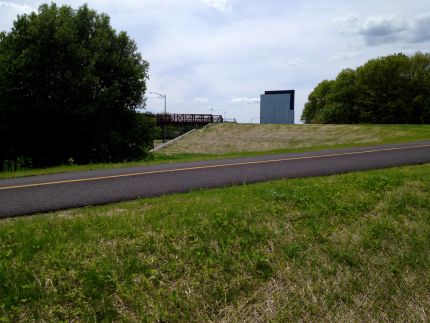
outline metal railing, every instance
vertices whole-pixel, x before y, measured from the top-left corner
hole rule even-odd
[[[156,120],[158,125],[167,125],[184,124],[188,124],[205,125],[211,123],[221,123],[224,121],[222,115],[202,114],[156,114]]]

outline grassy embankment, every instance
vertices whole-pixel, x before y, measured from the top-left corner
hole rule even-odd
[[[171,156],[157,155],[154,154],[143,160],[130,162],[116,163],[99,163],[79,165],[78,164],[70,165],[62,165],[53,167],[36,169],[24,169],[15,171],[6,171],[0,172],[0,180],[3,179],[19,177],[40,175],[80,171],[84,171],[102,169],[108,169],[130,167],[166,163],[170,163],[191,160],[198,160],[199,158],[204,158],[205,156],[186,154],[176,154]]]
[[[0,321],[80,321],[225,321],[339,321],[428,321],[430,317],[430,164],[317,178],[286,180],[153,198],[102,206],[65,211],[44,215],[0,221]]]
[[[265,125],[243,124],[221,124],[202,129],[193,133],[182,140],[160,151],[164,154],[174,154],[178,153],[197,154],[233,155],[240,155],[268,153],[276,153],[333,148],[338,148],[397,143],[430,140],[430,125]]]
[[[430,139],[430,125],[268,125],[234,124],[221,124],[199,130],[170,146],[152,155],[150,159],[136,162],[132,162],[109,164],[101,164],[62,166],[44,169],[23,170],[16,172],[0,172],[0,179],[6,178],[64,172],[110,168],[114,168],[172,162],[204,160],[216,158],[246,156],[270,153],[277,153],[312,150],[331,148],[337,148],[394,143],[409,142]]]

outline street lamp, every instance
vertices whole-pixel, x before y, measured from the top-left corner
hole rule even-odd
[[[167,96],[166,94],[162,94],[157,92],[149,92],[149,94],[154,94],[159,96],[163,98],[164,98],[164,119],[166,122],[166,117],[167,113],[166,106]],[[163,129],[163,143],[167,142],[166,141],[166,125],[164,122]]]

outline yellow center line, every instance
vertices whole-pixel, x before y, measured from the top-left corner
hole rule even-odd
[[[296,157],[256,161],[255,161],[221,164],[210,165],[190,167],[151,171],[131,173],[96,177],[80,179],[76,179],[57,181],[36,183],[3,187],[0,187],[0,190],[3,190],[44,186],[71,183],[84,182],[109,179],[128,177],[149,175],[153,174],[170,173],[205,169],[218,168],[246,165],[250,165],[272,163],[289,161],[298,160],[315,159],[331,157],[340,156],[356,155],[387,151],[391,151],[430,147],[430,143],[426,145],[421,145],[402,147],[377,149],[362,151],[330,154],[310,156]]]

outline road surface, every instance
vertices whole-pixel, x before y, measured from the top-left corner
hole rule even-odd
[[[430,141],[412,143],[320,151],[217,160],[135,167],[130,168],[88,171],[0,180],[0,218],[31,214],[56,210],[122,201],[144,197],[158,196],[176,192],[184,192],[198,189],[219,187],[287,178],[318,176],[412,164],[430,163]]]

